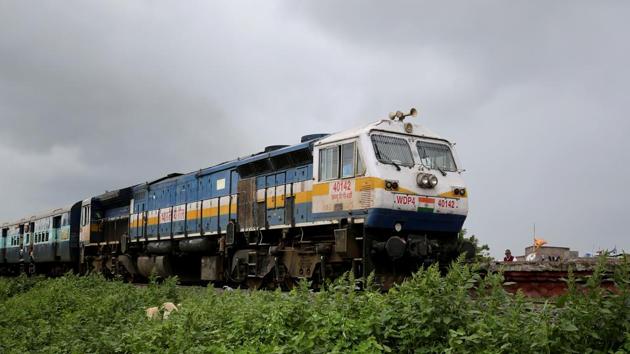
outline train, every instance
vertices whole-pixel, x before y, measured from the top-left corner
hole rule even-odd
[[[317,286],[348,272],[362,279],[373,273],[376,282],[385,285],[401,280],[421,267],[436,263],[446,265],[466,250],[459,237],[468,212],[468,191],[453,143],[412,120],[418,110],[412,109],[406,113],[398,111],[372,123],[333,134],[304,135],[297,144],[268,146],[263,151],[185,174],[174,173],[155,180],[103,193],[48,212],[1,224],[0,253],[0,274],[63,274],[70,271],[82,274],[98,272],[134,281],[156,277],[176,276],[183,281],[196,281],[256,288],[290,287],[302,278]]]

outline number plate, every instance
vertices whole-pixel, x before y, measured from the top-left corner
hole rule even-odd
[[[455,199],[447,198],[436,198],[435,204],[435,208],[437,212],[439,212],[446,211],[446,212],[458,209],[459,207],[459,200]]]
[[[426,196],[422,196],[402,194],[395,194],[393,202],[393,208],[399,210],[411,210],[428,213],[442,213],[447,214],[456,213],[460,207],[461,200],[450,198],[443,198]]]

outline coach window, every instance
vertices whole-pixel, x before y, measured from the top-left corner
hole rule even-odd
[[[328,180],[337,179],[339,176],[339,147],[337,146],[321,149],[320,154],[319,176],[320,181],[324,181]]]

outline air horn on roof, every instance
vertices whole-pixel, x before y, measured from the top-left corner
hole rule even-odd
[[[416,117],[418,113],[417,109],[415,108],[411,108],[410,112],[406,114],[400,111],[392,112],[389,113],[389,117],[391,121],[397,119],[402,122],[405,118],[409,116]]]

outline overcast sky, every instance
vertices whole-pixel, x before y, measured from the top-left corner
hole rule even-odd
[[[509,247],[518,255],[532,242],[532,223],[550,244],[589,252],[602,248],[630,249],[627,202],[630,191],[630,124],[627,113],[630,105],[630,1],[602,1],[442,2],[394,1],[216,1],[0,1],[0,219],[8,221],[114,189],[150,180],[170,172],[186,172],[261,150],[266,145],[296,143],[303,134],[338,131],[386,117],[388,111],[420,107],[419,122],[457,143],[470,193],[470,212],[465,227],[489,246],[496,257]]]

